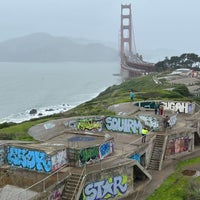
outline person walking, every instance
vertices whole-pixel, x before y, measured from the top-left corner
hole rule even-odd
[[[164,112],[164,108],[163,104],[160,104],[159,109],[159,114],[161,115],[165,114],[162,112]]]
[[[163,121],[164,129],[167,129],[165,128],[170,127],[170,119],[168,115],[165,117],[164,117]]]
[[[157,115],[159,107],[157,102],[156,101],[154,107],[155,115]]]
[[[134,93],[132,89],[130,92],[130,102],[133,102],[134,98]]]

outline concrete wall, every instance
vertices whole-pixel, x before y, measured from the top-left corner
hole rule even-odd
[[[114,151],[114,140],[112,139],[101,144],[97,144],[97,145],[84,148],[80,149],[68,149],[69,154],[74,155],[71,157],[70,155],[70,160],[71,165],[78,166],[76,167],[82,166],[86,164],[91,164],[95,162],[103,159],[110,155],[112,155]],[[73,161],[71,160],[75,160],[74,163],[72,163]]]
[[[150,161],[153,148],[154,144],[154,140],[152,138],[147,144],[146,142],[146,146],[142,146],[142,144],[139,148],[138,146],[137,152],[133,152],[135,153],[129,155],[128,158],[133,159],[131,160],[135,160],[139,163],[144,167],[148,166],[148,165]]]
[[[85,185],[80,200],[88,200],[107,199],[111,200],[114,199],[122,199],[129,194],[133,192],[133,175],[134,177],[133,170],[133,166],[128,165],[124,166],[114,167],[110,169],[105,170],[107,169],[101,171],[101,173],[92,173],[87,176]]]
[[[3,145],[1,146],[0,147],[0,166],[4,165],[5,163],[5,150]]]
[[[141,134],[143,126],[140,120],[131,118],[123,118],[115,116],[111,117],[112,116],[109,116],[105,118],[105,128],[109,131],[114,131],[123,133],[128,134]]]
[[[188,133],[176,133],[178,134],[169,135],[168,138],[166,148],[165,154],[164,158],[167,159],[173,158],[183,153],[184,153],[188,152],[193,151],[194,147],[194,134]]]
[[[32,171],[24,170],[20,170],[20,169],[18,170],[9,170],[6,175],[1,177],[2,178],[0,183],[0,187],[2,187],[6,185],[7,184],[17,186],[23,188],[28,187],[43,179],[48,175],[44,173],[39,173]],[[39,192],[41,192],[43,188],[42,182],[41,184],[36,187],[32,189]],[[52,179],[48,181],[54,181],[55,183],[56,178],[57,177],[52,177]],[[2,171],[5,171],[5,169],[2,169]]]
[[[101,132],[103,128],[103,118],[97,116],[95,117],[85,117],[79,118],[81,117],[77,118],[70,118],[64,122],[65,127],[73,130],[87,131],[94,132]]]
[[[66,149],[55,152],[54,153],[53,155],[49,155],[45,152],[43,151],[30,149],[26,147],[8,146],[6,146],[6,153],[5,157],[6,161],[7,164],[12,166],[13,167],[21,168],[38,172],[44,172],[46,173],[54,171],[58,169],[69,161],[67,159]]]
[[[190,102],[171,101],[158,101],[158,102],[163,104],[164,108],[164,110],[168,110],[170,111],[177,112],[179,109],[179,112],[184,113],[188,113],[193,114],[195,110],[195,107],[196,105]],[[154,109],[155,105],[155,101],[143,101],[135,103],[136,106],[143,107],[147,109]]]

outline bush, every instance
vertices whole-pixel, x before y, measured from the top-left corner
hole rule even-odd
[[[185,85],[176,85],[174,89],[173,88],[173,92],[179,93],[180,95],[185,96],[190,96],[190,93],[188,89]]]

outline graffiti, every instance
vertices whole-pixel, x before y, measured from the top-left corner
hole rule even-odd
[[[7,161],[9,165],[12,165],[18,167],[25,168],[42,172],[50,172],[51,170],[51,162],[50,158],[46,153],[38,151],[25,149],[16,147],[10,147],[8,148]]]
[[[145,125],[153,129],[153,130],[157,130],[159,128],[159,124],[157,119],[155,117],[142,115],[138,115],[139,119],[142,119],[140,120],[144,121]]]
[[[120,118],[116,117],[107,117],[105,120],[105,125],[107,129],[107,130],[112,131],[116,131],[128,133],[135,134],[141,134],[142,132],[142,125],[140,121],[135,119]]]
[[[61,198],[61,193],[62,195],[61,190],[62,189],[58,189],[54,191],[48,198],[48,200],[60,200]]]
[[[143,101],[145,102],[140,102],[133,104],[140,107],[142,107],[152,109],[154,109],[155,105],[155,101],[151,102],[153,101]]]
[[[141,157],[139,153],[137,153],[132,155],[129,157],[129,158],[133,160],[137,160],[140,164],[140,159]]]
[[[5,153],[4,148],[2,145],[0,148],[0,166],[4,164]]]
[[[177,120],[177,114],[172,116],[171,115],[169,122],[170,127],[174,126],[176,124]]]
[[[102,122],[101,120],[91,119],[93,118],[89,119],[90,118],[86,119],[88,118],[84,119],[77,120],[76,125],[77,123],[77,129],[80,130],[87,130],[91,131],[92,130],[96,130],[100,132],[101,130],[102,132]]]
[[[188,113],[192,112],[192,107],[191,103],[185,102],[162,102],[164,106],[164,110],[171,110],[176,112],[178,111],[184,113]]]
[[[58,169],[63,166],[63,165],[67,163],[67,155],[66,150],[61,151],[57,152],[57,154],[52,156],[51,160],[52,162],[52,170],[54,171]]]
[[[126,192],[128,187],[127,184],[127,176],[116,176],[105,180],[97,181],[99,182],[90,183],[87,185],[85,187],[83,191],[83,199],[86,200],[94,200],[107,199],[120,196]]]
[[[106,157],[113,152],[113,144],[111,142],[107,142],[99,146],[99,155],[100,159],[102,159]]]
[[[181,137],[183,138],[178,138],[169,140],[167,145],[166,150],[165,156],[168,156],[183,152],[188,151],[189,149],[189,144],[190,140],[189,137]]]
[[[76,129],[76,121],[74,120],[70,120],[72,121],[68,121],[64,123],[65,127],[70,127],[68,128]]]
[[[49,123],[45,123],[44,126],[44,127],[46,130],[51,129],[55,127],[55,124],[48,122]]]
[[[86,130],[96,132],[101,132],[102,130],[102,119],[100,118],[82,118],[84,119],[80,119],[67,121],[64,123],[65,127],[67,127],[78,130],[84,130],[82,131]]]
[[[99,151],[98,146],[94,146],[96,147],[91,147],[84,149],[83,148],[80,152],[80,160],[81,164],[83,164],[91,160],[93,160],[97,159],[99,155]]]
[[[86,163],[90,163],[88,162],[100,159],[103,159],[113,152],[113,143],[111,142],[107,142],[98,146],[91,147],[84,149],[83,148],[80,152],[80,165],[82,165]]]

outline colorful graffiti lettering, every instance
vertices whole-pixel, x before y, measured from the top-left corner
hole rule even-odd
[[[130,119],[114,117],[107,117],[105,120],[105,125],[107,129],[107,130],[112,131],[116,131],[128,133],[135,134],[141,134],[142,132],[142,125],[140,121],[135,119]]]
[[[99,151],[98,146],[94,146],[96,147],[91,147],[84,149],[83,148],[80,152],[80,160],[81,164],[83,164],[91,160],[93,160],[97,159],[99,155]]]
[[[93,130],[96,130],[101,131],[102,129],[102,122],[98,120],[90,119],[80,119],[82,120],[78,120],[76,123],[77,125],[77,129],[80,130],[91,130],[89,131]]]
[[[107,142],[99,146],[99,155],[100,159],[102,159],[106,157],[113,152],[113,146],[111,142]]]
[[[99,182],[90,183],[87,185],[85,187],[83,191],[83,199],[86,200],[94,200],[107,199],[115,197],[120,196],[126,192],[128,187],[127,184],[127,176],[116,176],[105,180],[97,181]]]
[[[48,200],[60,200],[61,198],[61,189],[58,189],[54,191],[48,198]]]
[[[176,124],[177,120],[177,114],[172,116],[171,115],[169,123],[170,127],[174,126]]]
[[[7,160],[8,164],[18,167],[27,168],[27,169],[39,171],[44,172],[50,172],[51,170],[51,162],[50,158],[46,153],[38,151],[30,150],[22,148],[14,147],[9,147],[8,149]]]
[[[165,156],[168,156],[172,155],[186,151],[190,150],[189,149],[189,144],[190,140],[189,137],[181,137],[183,138],[178,138],[169,140],[167,145],[166,150]]]
[[[159,124],[157,119],[154,117],[142,115],[138,115],[139,119],[143,120],[146,126],[147,126],[153,129],[153,130],[157,130],[159,128]]]
[[[137,153],[132,155],[128,158],[135,160],[137,160],[140,164],[141,157],[139,153]]]
[[[48,200],[60,200],[61,198],[61,193],[62,195],[61,190],[62,189],[58,189],[56,190],[49,196]]]
[[[67,163],[67,155],[66,150],[61,151],[57,152],[57,154],[53,155],[51,159],[52,163],[52,170],[54,171],[58,169],[63,166],[63,165]]]

